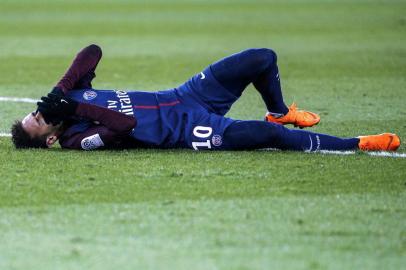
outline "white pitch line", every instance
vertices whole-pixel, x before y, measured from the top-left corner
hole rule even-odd
[[[406,153],[400,153],[384,151],[378,151],[370,152],[364,151],[366,152],[361,152],[370,156],[384,157],[401,158],[406,158]],[[327,150],[319,150],[321,151],[311,152],[305,152],[308,154],[320,154],[339,155],[353,155],[357,153],[356,151],[347,151]],[[272,148],[261,149],[263,150],[268,151],[280,151],[280,150]]]
[[[387,157],[402,158],[406,158],[406,153],[400,153],[384,152],[367,152],[368,155],[373,156]]]
[[[344,155],[350,155],[355,154],[355,151],[345,151],[329,150],[321,150],[317,152],[323,154],[327,154]]]
[[[384,151],[377,151],[373,152],[362,152],[370,156],[386,157],[401,158],[406,158],[406,153],[400,153]],[[334,151],[322,150],[318,152],[324,154],[347,155],[351,155],[357,153],[354,151]]]
[[[13,102],[28,103],[37,103],[38,101],[39,100],[29,98],[25,98],[11,97],[1,97],[0,95],[0,101],[9,101]],[[11,137],[11,135],[10,133],[6,133],[0,132],[0,137]]]
[[[1,97],[0,95],[0,101],[9,101],[14,102],[31,103],[37,103],[38,101],[39,100],[29,98],[25,98],[9,97]]]

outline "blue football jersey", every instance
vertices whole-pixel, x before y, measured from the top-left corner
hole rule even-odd
[[[203,106],[191,95],[180,94],[178,89],[154,92],[113,90],[80,89],[82,90],[73,90],[68,93],[69,97],[79,102],[88,103],[104,107],[130,115],[134,116],[137,120],[137,126],[131,131],[131,136],[137,140],[147,145],[151,146],[168,148],[187,147],[197,150],[202,149],[214,149],[221,146],[223,133],[225,129],[233,120],[210,112]]]

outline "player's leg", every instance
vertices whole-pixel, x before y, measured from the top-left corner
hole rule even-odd
[[[236,96],[239,97],[247,86],[252,83],[261,95],[269,113],[267,114],[266,119],[271,122],[276,122],[282,124],[292,124],[303,127],[312,126],[316,124],[320,121],[320,117],[316,114],[304,111],[297,110],[294,104],[289,108],[285,104],[283,99],[277,62],[277,54],[272,50],[263,48],[261,49],[249,49],[222,59],[210,66],[212,72],[214,76],[225,88]]]
[[[288,129],[281,125],[267,122],[257,121],[236,121],[229,126],[225,131],[223,137],[223,149],[235,150],[244,149],[276,148],[283,150],[306,151],[331,150],[353,150],[357,149],[366,150],[396,150],[400,145],[400,140],[397,135],[388,133],[379,135],[369,136],[364,136],[357,138],[341,138],[323,134],[310,132],[302,130]]]
[[[246,87],[252,82],[261,95],[265,103],[268,110],[275,113],[287,114],[288,109],[283,100],[277,64],[277,58],[276,54],[273,50],[262,48],[264,49],[249,49],[232,55],[222,59],[210,66],[211,70],[218,81],[228,90],[236,96],[240,96]]]

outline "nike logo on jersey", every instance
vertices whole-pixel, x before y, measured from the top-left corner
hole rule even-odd
[[[61,102],[68,104],[68,102],[66,100],[62,99],[61,98]]]
[[[206,76],[205,75],[202,71],[200,74],[201,74],[201,80],[205,79]]]

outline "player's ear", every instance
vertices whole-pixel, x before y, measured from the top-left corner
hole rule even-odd
[[[46,140],[46,144],[49,148],[50,147],[58,140],[58,138],[55,134],[51,134],[47,136]]]

